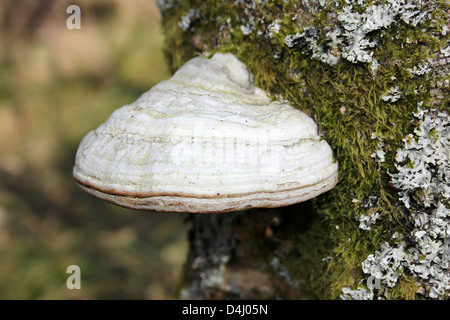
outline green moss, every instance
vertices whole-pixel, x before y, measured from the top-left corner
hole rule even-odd
[[[393,288],[389,293],[388,297],[392,300],[397,300],[401,299],[406,300],[413,300],[418,299],[418,296],[416,295],[418,287],[413,279],[409,276],[408,275],[404,275],[398,285]]]
[[[274,97],[283,97],[296,107],[314,116],[327,141],[331,146],[339,163],[339,184],[330,192],[312,201],[317,217],[308,230],[295,235],[286,231],[285,237],[293,237],[294,248],[280,258],[292,277],[309,279],[310,290],[321,298],[338,298],[344,286],[356,288],[362,277],[361,262],[384,241],[390,241],[393,232],[407,233],[409,228],[404,224],[405,213],[399,204],[397,193],[390,185],[388,172],[394,172],[395,151],[401,145],[404,135],[412,131],[412,120],[418,104],[429,105],[433,99],[431,89],[440,78],[429,75],[413,75],[410,70],[421,62],[425,62],[446,43],[448,36],[433,36],[441,32],[444,23],[448,21],[445,2],[440,2],[433,11],[430,19],[413,26],[399,19],[388,27],[373,31],[367,37],[379,41],[373,50],[373,58],[378,64],[375,75],[371,63],[353,63],[341,58],[335,66],[313,59],[305,44],[290,47],[284,42],[287,35],[304,32],[307,27],[314,27],[316,34],[314,38],[318,46],[327,47],[326,28],[338,23],[333,15],[342,11],[342,6],[335,7],[331,1],[324,7],[307,2],[287,1],[272,1],[265,4],[251,5],[252,1],[190,1],[181,2],[164,13],[163,27],[166,37],[166,54],[172,72],[198,53],[232,52],[244,62],[253,74],[255,83]],[[413,299],[415,290],[406,274],[396,287],[385,294],[398,299]],[[356,219],[358,215],[379,212],[380,218],[370,231],[361,230]],[[191,9],[199,10],[199,18],[191,21],[190,28],[183,32],[177,22]],[[395,102],[382,100],[391,87],[398,87],[402,97]],[[383,163],[371,155],[379,149],[379,140],[373,136],[383,139],[385,156]],[[268,26],[277,19],[281,29],[271,37],[267,36]],[[245,35],[239,26],[253,22],[253,31]],[[376,196],[378,201],[375,207],[364,206],[369,196]],[[364,12],[365,6],[359,6],[355,11]],[[384,1],[372,1],[373,5]],[[330,262],[322,261],[326,256]]]

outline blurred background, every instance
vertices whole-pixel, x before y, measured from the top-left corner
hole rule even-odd
[[[158,82],[169,77],[162,51],[163,38],[160,28],[160,16],[154,0],[81,0],[77,1],[47,0],[1,0],[0,8],[0,299],[174,299],[187,253],[187,235],[188,225],[183,222],[183,215],[141,212],[121,208],[89,196],[79,190],[71,176],[77,147],[82,137],[101,123],[118,107],[132,102]],[[78,265],[81,271],[81,290],[69,290],[66,286],[68,265]],[[81,29],[69,30],[65,24],[70,15],[65,11],[73,3],[81,8]]]

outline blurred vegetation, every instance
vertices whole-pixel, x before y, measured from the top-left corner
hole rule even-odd
[[[181,215],[132,211],[114,206],[83,193],[74,183],[72,172],[76,149],[82,137],[101,123],[117,108],[134,100],[156,83],[169,77],[161,48],[163,40],[160,30],[160,16],[154,1],[148,0],[83,0],[70,2],[58,0],[5,0],[0,3],[0,299],[174,299],[176,286],[187,252],[186,226]],[[67,8],[71,3],[81,7],[81,30],[66,29]],[[70,290],[66,288],[67,267],[74,264],[81,268],[81,290]]]

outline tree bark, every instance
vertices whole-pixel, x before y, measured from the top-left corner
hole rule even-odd
[[[450,288],[449,251],[450,228],[449,104],[450,29],[448,3],[428,0],[256,1],[194,1],[160,0],[158,4],[163,17],[167,61],[172,71],[197,54],[232,52],[242,60],[253,74],[255,83],[274,98],[283,99],[312,116],[318,124],[322,135],[332,147],[339,164],[339,183],[335,189],[308,202],[279,209],[256,209],[237,213],[188,216],[193,226],[189,235],[190,248],[180,298],[291,299],[403,299],[448,298]]]

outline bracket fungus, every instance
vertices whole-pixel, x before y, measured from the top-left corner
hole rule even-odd
[[[77,152],[73,175],[80,187],[87,192],[99,198],[127,208],[166,212],[215,213],[219,212],[240,211],[256,207],[280,207],[308,200],[333,188],[337,181],[337,165],[330,147],[318,134],[317,125],[309,116],[289,105],[270,99],[263,90],[254,86],[251,73],[237,57],[231,54],[215,54],[211,59],[201,56],[192,59],[179,69],[171,78],[156,85],[133,103],[119,108],[102,124],[83,138]]]

